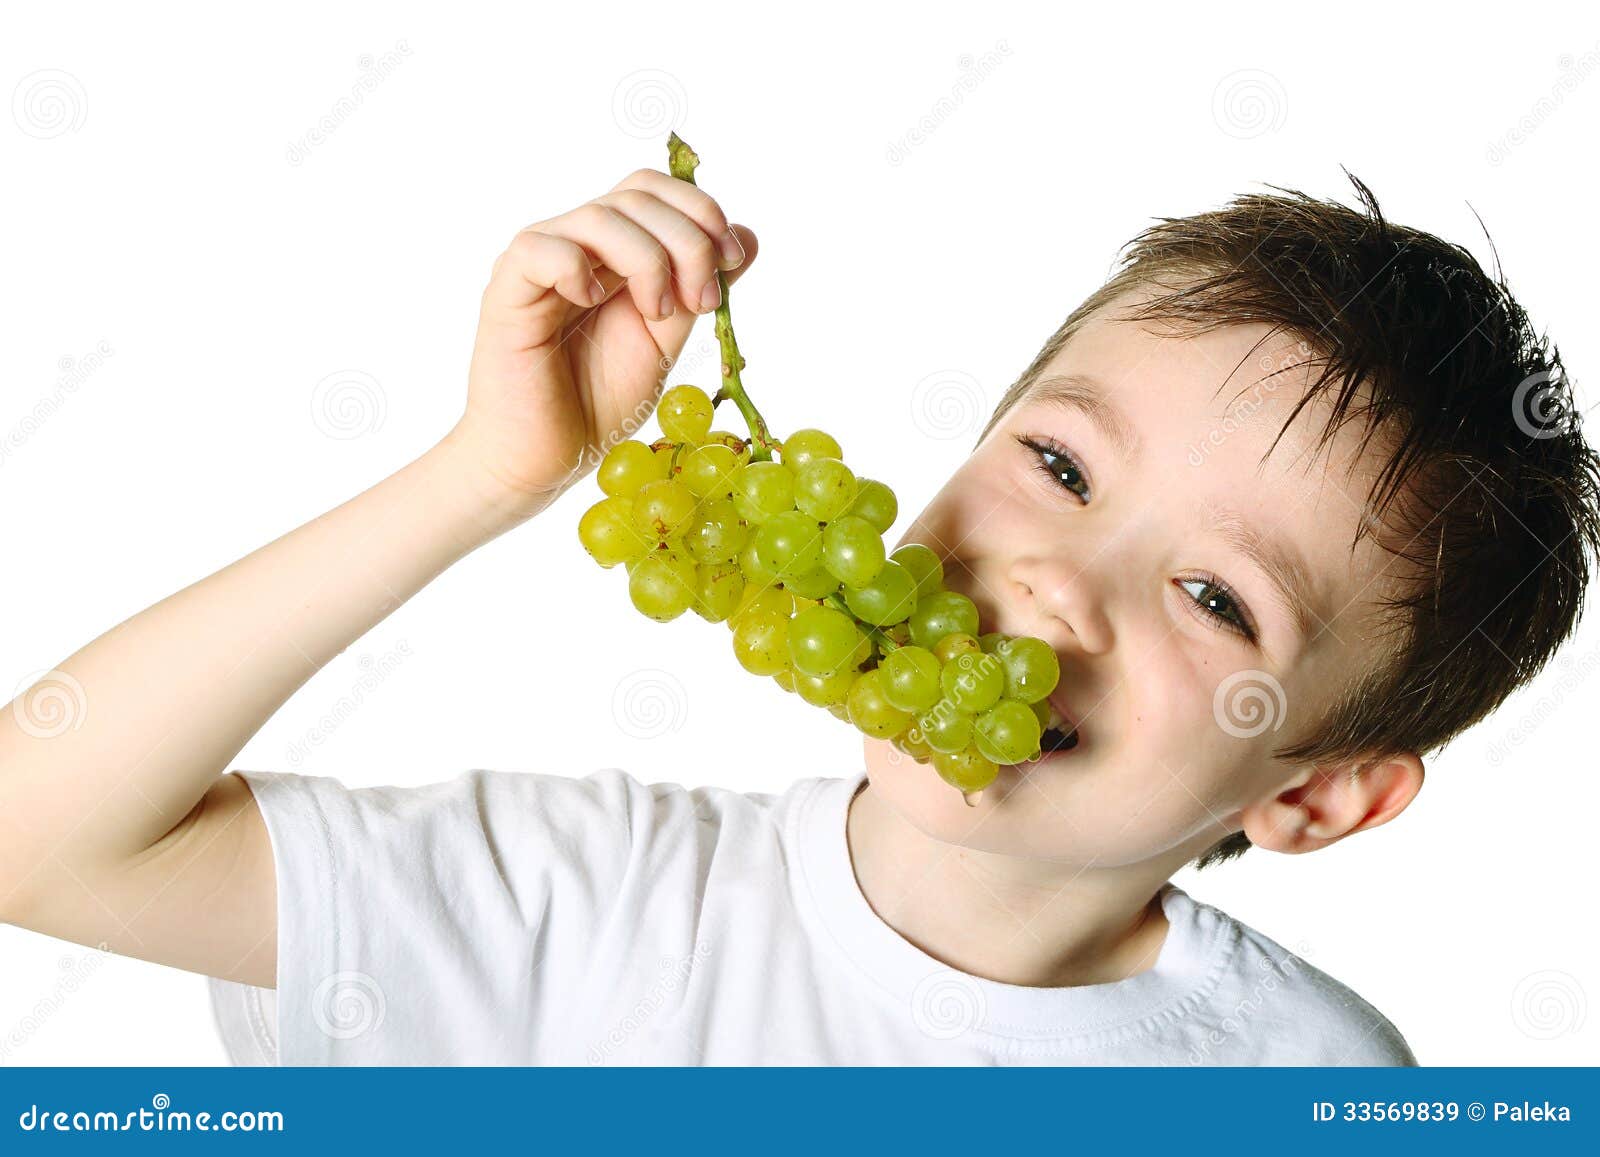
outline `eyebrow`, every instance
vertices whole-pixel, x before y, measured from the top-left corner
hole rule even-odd
[[[1211,531],[1258,567],[1270,581],[1280,606],[1291,618],[1300,637],[1308,639],[1312,636],[1314,616],[1310,608],[1308,572],[1300,556],[1277,542],[1266,538],[1231,508],[1215,508]]]
[[[1112,400],[1095,380],[1081,375],[1062,375],[1045,378],[1034,385],[1027,395],[1027,401],[1075,411],[1084,415],[1125,460],[1142,454],[1143,442],[1138,430],[1122,409]]]

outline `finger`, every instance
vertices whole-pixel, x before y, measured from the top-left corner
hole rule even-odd
[[[724,273],[724,279],[730,287],[745,274],[756,257],[759,250],[759,242],[757,236],[749,227],[739,224],[728,226],[740,246],[743,258],[737,267]]]
[[[594,259],[626,279],[628,290],[641,314],[650,319],[661,320],[675,312],[676,304],[670,281],[672,264],[667,250],[649,231],[612,207],[591,201],[538,227],[539,231],[578,243]]]
[[[604,296],[604,290],[594,273],[593,264],[584,249],[573,241],[525,229],[516,235],[495,264],[484,298],[484,308],[515,310],[532,304],[553,291],[580,308],[591,307]]]
[[[717,250],[714,242],[696,222],[672,206],[639,189],[627,189],[600,197],[599,202],[614,208],[645,229],[667,250],[671,260],[673,284],[680,302],[691,313],[710,313],[720,302],[720,292],[717,282]]]
[[[737,242],[746,255],[737,268],[722,274],[729,287],[742,278],[759,251],[759,239],[749,227],[741,224],[735,224],[730,226]],[[602,287],[603,295],[601,300],[605,300],[618,288],[624,284],[624,279],[602,265],[594,270],[594,275]]]
[[[736,268],[746,257],[739,238],[730,229],[730,223],[716,201],[697,186],[654,169],[644,168],[635,172],[614,187],[613,193],[626,189],[637,189],[650,194],[673,207],[697,223],[718,246],[718,268],[725,270]]]

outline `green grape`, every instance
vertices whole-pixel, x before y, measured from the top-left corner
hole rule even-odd
[[[835,592],[839,587],[839,581],[822,566],[798,575],[785,576],[782,580],[784,587],[801,596],[812,599],[819,600]]]
[[[809,675],[822,676],[852,665],[851,660],[858,652],[862,633],[849,616],[831,607],[817,605],[797,611],[789,625],[788,640],[790,659],[796,670]]]
[[[586,551],[603,567],[610,568],[620,563],[638,561],[653,545],[638,532],[633,523],[632,500],[621,497],[607,497],[590,507],[580,519],[578,530],[580,541]]]
[[[850,468],[836,458],[812,457],[795,468],[795,504],[799,510],[819,521],[828,521],[840,516],[855,498],[857,485],[855,477]]]
[[[1045,698],[1056,688],[1060,673],[1058,659],[1053,649],[1043,640],[1033,637],[1018,637],[1000,645],[995,653],[1003,664],[1006,681],[1006,696],[1027,703],[1036,702]]]
[[[749,536],[749,529],[739,518],[730,499],[714,499],[700,504],[697,518],[684,535],[688,551],[699,563],[724,562],[735,559],[743,548]]]
[[[743,576],[736,563],[724,561],[696,566],[696,597],[692,609],[708,622],[723,622],[732,614],[739,604],[745,584]]]
[[[731,498],[733,493],[734,475],[741,464],[736,452],[728,446],[714,442],[696,446],[681,457],[678,479],[699,498]]]
[[[687,528],[696,511],[696,501],[693,493],[676,480],[664,479],[646,483],[633,498],[633,522],[641,533],[659,540],[680,534]]]
[[[916,724],[926,743],[936,752],[952,752],[964,749],[971,741],[974,719],[972,715],[956,710],[947,701],[942,701],[918,718]]]
[[[871,524],[856,516],[846,515],[828,522],[823,535],[823,564],[832,575],[847,586],[860,587],[872,581],[885,565],[885,555],[881,535]]]
[[[998,771],[997,765],[974,747],[968,747],[952,753],[935,751],[933,763],[937,772],[945,781],[963,792],[982,791],[995,781]]]
[[[736,616],[733,622],[732,640],[736,658],[746,670],[758,675],[775,675],[789,667],[787,636],[789,620],[785,615],[769,613],[753,614],[747,611]]]
[[[845,704],[831,704],[826,707],[828,713],[846,723],[850,722],[848,713]]]
[[[830,436],[822,431],[808,428],[797,431],[784,440],[780,452],[780,460],[787,466],[798,467],[813,458],[825,458],[842,459],[843,455],[839,444]]]
[[[656,458],[649,446],[636,440],[627,440],[616,445],[605,455],[597,471],[597,480],[604,494],[615,497],[631,497],[647,482],[664,479],[666,475],[662,462]]]
[[[795,673],[792,669],[785,669],[772,676],[773,680],[786,691],[792,693],[796,692]]]
[[[773,516],[761,524],[754,536],[756,556],[762,566],[784,578],[817,569],[821,562],[821,530],[815,520],[797,511],[790,511]]]
[[[857,495],[845,512],[863,518],[881,533],[886,533],[892,525],[898,514],[897,500],[893,492],[887,485],[870,479],[857,477]]]
[[[632,566],[629,577],[629,596],[635,607],[643,614],[659,622],[674,620],[695,602],[697,581],[693,561],[672,551],[656,550]]]
[[[912,714],[894,707],[884,695],[882,671],[874,670],[861,675],[850,689],[847,705],[850,721],[860,730],[871,737],[883,739],[898,735],[912,724]]]
[[[852,687],[859,678],[859,673],[850,667],[844,667],[829,674],[818,676],[796,671],[794,675],[795,690],[804,701],[814,706],[828,708],[842,705],[846,703]]]
[[[845,600],[852,613],[862,620],[875,626],[885,626],[904,621],[916,607],[915,584],[910,574],[899,563],[885,562],[877,575],[865,586],[845,588]]]
[[[883,675],[883,692],[886,699],[897,709],[912,712],[922,712],[932,707],[940,697],[939,660],[927,650],[916,646],[898,647],[886,655],[879,667]]]
[[[994,707],[978,715],[974,727],[974,743],[980,753],[998,764],[1016,764],[1032,759],[1040,750],[1041,729],[1038,719],[1028,705],[1013,699],[1001,699]]]
[[[934,753],[923,737],[919,729],[913,726],[891,740],[895,747],[915,761],[921,763],[930,763]]]
[[[1041,699],[1029,705],[1039,723],[1041,733],[1049,724],[1051,711],[1051,707],[1047,699]]]
[[[712,430],[707,435],[706,442],[723,445],[734,451],[740,464],[747,463],[750,459],[750,447],[747,441],[728,431]]]
[[[977,634],[979,620],[978,612],[972,600],[955,591],[940,591],[922,598],[909,618],[912,641],[919,645],[931,650],[938,640],[951,633]]]
[[[758,461],[741,466],[735,473],[733,493],[736,507],[741,516],[753,524],[763,522],[769,518],[794,508],[794,474],[788,467],[778,462]]]
[[[671,478],[673,467],[673,456],[676,450],[676,445],[663,440],[659,442],[651,444],[652,454],[658,465],[659,475],[661,479]]]
[[[981,650],[987,654],[995,654],[1001,644],[1007,641],[1010,637],[1000,632],[988,632],[978,637],[978,642]]]
[[[957,632],[944,636],[933,648],[933,654],[942,665],[950,663],[963,654],[982,655],[978,640],[971,635]]]
[[[921,543],[909,543],[896,549],[889,557],[906,568],[916,582],[917,596],[919,600],[942,589],[943,579],[943,567],[940,558],[932,549]]]
[[[747,579],[737,607],[732,617],[736,618],[746,613],[777,615],[787,619],[795,612],[795,601],[787,591],[776,587],[763,588],[750,583]]]
[[[771,589],[779,583],[779,576],[762,565],[755,551],[754,535],[752,535],[738,556],[738,561],[743,572],[748,586],[755,589]]]
[[[657,408],[658,421],[663,434],[671,440],[682,443],[699,443],[705,440],[709,431],[713,412],[713,402],[705,392],[692,385],[679,385],[667,390],[662,396]]]
[[[942,667],[940,672],[941,690],[944,698],[960,711],[972,714],[991,708],[1000,699],[1005,689],[1005,673],[1000,661],[980,653],[976,655],[964,653]]]

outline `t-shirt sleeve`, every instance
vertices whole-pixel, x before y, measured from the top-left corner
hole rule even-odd
[[[582,962],[628,867],[633,824],[651,808],[650,790],[622,771],[606,769],[581,778],[478,770],[426,786],[348,788],[332,778],[242,771],[270,831],[277,885],[278,948],[275,992],[213,979],[211,989],[217,1022],[235,1064],[498,1064],[528,1048],[548,1019],[559,1015],[561,994],[540,986],[541,975],[581,975]]]
[[[1418,1061],[1404,1037],[1394,1025],[1380,1014],[1372,1010],[1372,1019],[1365,1030],[1348,1032],[1344,1040],[1335,1044],[1332,1064],[1342,1066],[1415,1067]]]

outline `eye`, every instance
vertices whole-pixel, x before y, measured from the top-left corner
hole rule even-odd
[[[1050,439],[1037,439],[1027,436],[1017,436],[1017,441],[1027,449],[1035,459],[1037,468],[1055,484],[1080,498],[1085,504],[1089,499],[1089,485],[1087,476],[1076,457],[1064,447]]]
[[[1252,642],[1257,638],[1248,613],[1228,585],[1212,575],[1198,578],[1175,580],[1183,589],[1198,588],[1198,593],[1189,596],[1198,613],[1214,628],[1231,631]]]

